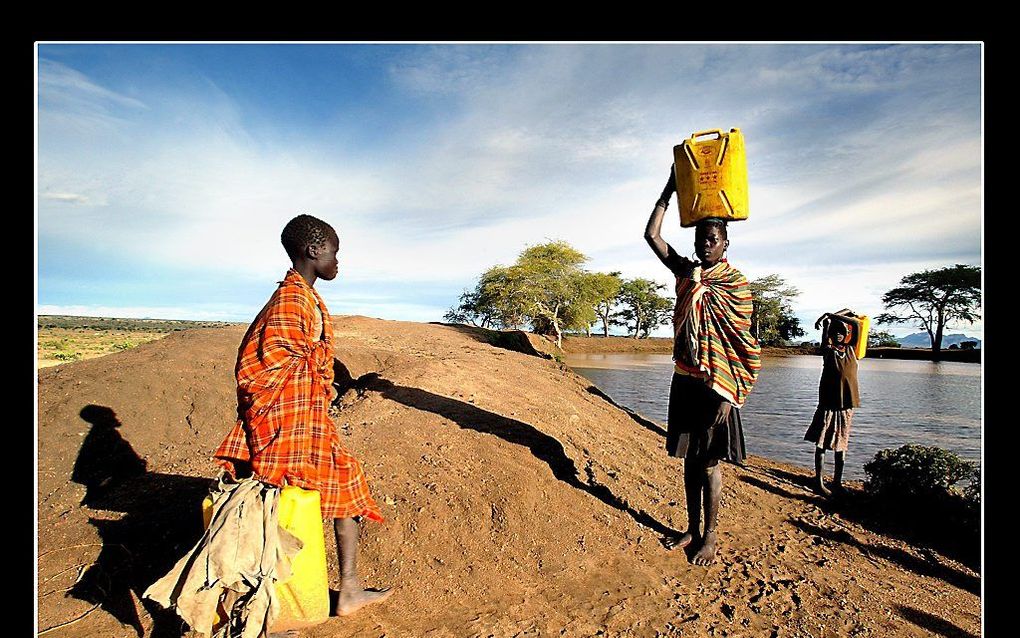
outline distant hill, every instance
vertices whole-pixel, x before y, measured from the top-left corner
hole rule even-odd
[[[930,337],[925,333],[915,333],[899,339],[898,340],[902,347],[907,348],[931,348]],[[946,349],[953,344],[958,344],[963,341],[977,341],[977,348],[981,348],[981,340],[975,337],[970,337],[963,334],[949,334],[943,335],[942,348]]]
[[[143,319],[53,315],[38,315],[38,329],[56,328],[88,330],[162,332],[172,332],[195,328],[215,328],[241,324],[238,322],[177,320],[142,318]]]

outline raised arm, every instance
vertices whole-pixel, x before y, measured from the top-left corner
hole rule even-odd
[[[849,309],[845,308],[834,313],[825,313],[819,317],[815,324],[816,330],[821,326],[823,337],[828,329],[828,323],[833,320],[840,321],[853,326],[851,333],[850,345],[856,346],[861,335],[861,327],[862,323],[855,313]]]
[[[654,208],[646,226],[644,237],[654,253],[676,276],[683,276],[692,266],[693,262],[681,256],[662,238],[660,233],[663,217],[671,197],[675,190],[675,176],[671,166],[668,180]]]
[[[853,325],[859,328],[862,323],[855,313],[848,309],[843,309],[834,313],[825,313],[818,318],[815,323],[815,328],[819,329],[823,321],[828,318],[831,319],[836,319]]]
[[[850,323],[859,328],[861,324],[861,321],[855,313],[849,309],[845,308],[835,313],[827,313],[828,316],[847,323]]]

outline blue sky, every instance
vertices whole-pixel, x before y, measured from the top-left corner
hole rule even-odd
[[[811,339],[813,318],[846,305],[873,316],[882,311],[880,296],[910,272],[960,263],[981,264],[981,48],[975,44],[560,44],[208,44],[39,44],[37,196],[38,313],[251,321],[289,265],[278,234],[293,215],[306,212],[331,222],[341,232],[340,277],[317,285],[333,313],[435,322],[490,265],[511,263],[526,245],[563,238],[591,258],[588,268],[672,283],[643,240],[644,224],[668,174],[673,146],[696,130],[739,127],[746,137],[751,218],[731,225],[729,259],[751,279],[776,272],[802,291],[794,306]],[[693,249],[693,230],[680,228],[674,199],[662,233],[684,255]],[[981,323],[949,329],[981,337]],[[890,330],[901,336],[917,330],[901,325]]]

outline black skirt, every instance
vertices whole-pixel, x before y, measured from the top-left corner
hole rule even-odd
[[[727,423],[712,427],[719,405],[724,399],[710,388],[703,380],[674,372],[671,383],[668,410],[668,423],[666,441],[666,450],[672,456],[698,461],[725,460],[739,464],[746,458],[745,444],[738,407],[731,407]]]

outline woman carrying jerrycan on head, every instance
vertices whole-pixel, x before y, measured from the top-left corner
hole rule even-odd
[[[677,184],[677,176],[673,169],[647,223],[645,238],[655,254],[676,278],[676,307],[674,313],[674,366],[669,397],[666,449],[671,456],[684,458],[684,480],[688,525],[685,534],[664,541],[668,548],[692,546],[692,563],[706,566],[714,561],[717,550],[717,528],[721,491],[720,459],[740,464],[746,458],[740,411],[760,369],[760,346],[750,330],[752,298],[747,279],[725,258],[729,242],[726,217],[704,217],[695,220],[684,206],[692,197],[680,195],[682,226],[695,226],[695,259],[682,258],[660,235],[663,216]],[[701,528],[702,503],[704,507],[704,532]]]

